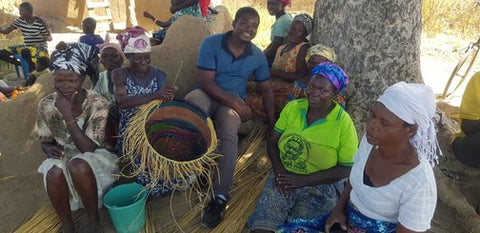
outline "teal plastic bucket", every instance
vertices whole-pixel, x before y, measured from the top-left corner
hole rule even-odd
[[[104,204],[108,211],[115,228],[118,233],[139,233],[145,224],[145,206],[147,194],[147,190],[142,185],[135,183],[130,183],[128,184],[123,184],[115,187],[109,191],[104,196]]]

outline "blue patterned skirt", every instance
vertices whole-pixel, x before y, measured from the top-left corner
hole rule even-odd
[[[349,202],[347,205],[347,225],[348,233],[396,233],[396,223],[387,222],[370,218],[362,214],[353,204]],[[295,219],[279,227],[276,231],[276,233],[294,233],[298,232],[307,233],[314,233],[323,232],[326,220],[328,218],[329,214],[318,217],[314,219]]]

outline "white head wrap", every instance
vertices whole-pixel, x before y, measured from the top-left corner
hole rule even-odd
[[[440,156],[442,154],[439,148],[434,123],[432,119],[434,117],[436,106],[434,92],[431,88],[423,84],[414,84],[406,83],[402,81],[395,84],[387,88],[383,94],[376,100],[385,105],[386,108],[408,124],[414,124],[418,126],[417,133],[412,137],[410,139],[411,144],[416,148],[418,155],[422,158],[427,159],[434,167],[434,163],[438,161],[437,151]]]
[[[145,29],[141,27],[137,26],[133,27],[127,27],[126,32],[124,33],[118,34],[116,38],[119,40],[121,46],[125,54],[130,53],[144,53],[151,52],[151,48],[150,41],[148,37],[145,33]]]

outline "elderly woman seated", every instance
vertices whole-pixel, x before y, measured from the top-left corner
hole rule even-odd
[[[63,226],[63,232],[75,232],[71,211],[83,207],[87,210],[88,220],[87,228],[82,232],[100,232],[98,208],[102,206],[103,194],[116,179],[112,174],[119,172],[116,164],[117,156],[104,149],[105,143],[105,136],[104,132],[109,106],[108,101],[95,92],[82,88],[89,62],[93,55],[91,47],[82,43],[68,44],[62,43],[57,46],[57,50],[52,53],[52,61],[51,70],[53,71],[55,92],[42,99],[39,104],[36,125],[36,130],[40,138],[43,151],[47,157],[37,170],[43,175],[48,196]]]
[[[263,191],[249,220],[248,225],[252,232],[271,232],[287,221],[296,218],[308,218],[329,213],[335,205],[343,189],[344,183],[343,179],[348,176],[358,144],[357,134],[353,123],[349,115],[335,102],[336,94],[348,84],[348,78],[341,68],[332,63],[322,63],[313,69],[307,91],[307,99],[300,99],[289,102],[283,110],[275,126],[275,131],[269,140],[267,150],[273,169],[269,175]]]

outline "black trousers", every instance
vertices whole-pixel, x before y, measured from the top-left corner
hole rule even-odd
[[[471,167],[480,168],[480,132],[476,132],[476,133],[468,135],[464,137],[459,137],[454,140],[452,144],[452,148],[456,158],[461,162],[466,165]]]

